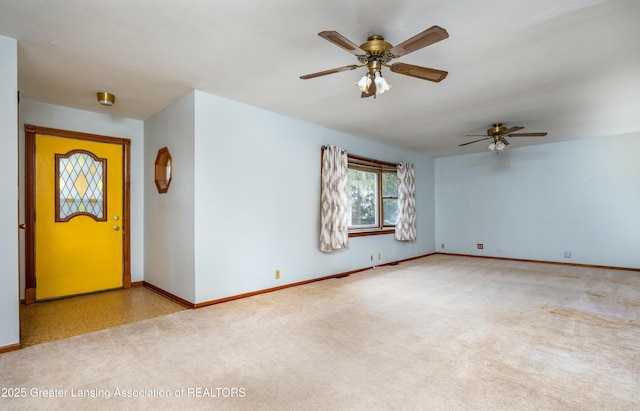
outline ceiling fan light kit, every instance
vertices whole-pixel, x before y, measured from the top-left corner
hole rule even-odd
[[[367,73],[355,84],[361,92],[361,98],[376,96],[388,91],[391,87],[382,74],[382,67],[388,67],[392,72],[434,82],[440,82],[449,74],[445,71],[401,63],[388,64],[391,60],[448,38],[448,34],[446,30],[438,26],[434,26],[395,46],[385,41],[383,36],[375,35],[368,37],[367,41],[359,46],[335,31],[324,31],[317,34],[321,37],[355,55],[360,65],[349,65],[301,76],[300,79],[309,79],[339,72],[352,70],[361,67],[366,67]]]
[[[495,149],[497,154],[498,153],[502,151],[506,148],[506,145],[501,141],[497,141],[499,142],[491,142],[487,149],[490,151],[494,151]]]
[[[459,144],[459,146],[464,146],[478,142],[488,140],[492,140],[487,149],[490,151],[496,151],[497,154],[504,150],[509,143],[504,136],[513,137],[543,137],[547,135],[547,132],[537,133],[514,133],[525,128],[521,126],[515,126],[508,128],[501,123],[495,123],[487,131],[486,137],[483,135],[465,135],[468,137],[478,137],[483,136],[484,138],[465,143]]]
[[[371,78],[367,72],[356,84],[356,86],[363,92],[368,92],[372,82]]]
[[[390,86],[382,75],[380,71],[375,72],[375,79],[374,81],[376,85],[376,89],[378,94],[382,94],[390,89],[392,87]]]

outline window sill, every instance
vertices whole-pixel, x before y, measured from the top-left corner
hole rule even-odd
[[[348,236],[349,238],[354,237],[369,236],[376,235],[395,234],[395,227],[385,227],[383,228],[355,229],[349,231]]]

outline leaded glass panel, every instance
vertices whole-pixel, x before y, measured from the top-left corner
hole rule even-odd
[[[80,214],[93,216],[97,220],[105,220],[105,179],[106,159],[97,159],[89,152],[77,150],[69,153],[65,156],[57,154],[56,158],[58,175],[57,188],[59,195],[59,201],[56,221],[67,221],[76,214]]]

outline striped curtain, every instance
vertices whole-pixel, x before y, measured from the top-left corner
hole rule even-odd
[[[343,248],[348,248],[348,193],[347,189],[348,167],[347,152],[336,146],[326,146],[322,157],[321,188],[320,244],[319,249],[323,252],[331,252]]]
[[[395,229],[395,239],[401,241],[415,241],[417,236],[416,233],[415,193],[415,174],[413,164],[405,163],[401,163],[397,165],[398,189],[398,214]]]

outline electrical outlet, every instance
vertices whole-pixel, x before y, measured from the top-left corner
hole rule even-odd
[[[373,255],[371,255],[370,258],[371,261],[373,261]]]
[[[445,245],[443,242],[441,245],[441,249],[445,249]]]
[[[378,253],[378,260],[381,260],[381,253]]]
[[[481,243],[477,243],[477,249],[483,249],[484,247],[485,246]]]
[[[280,279],[280,270],[275,270],[275,279]]]

